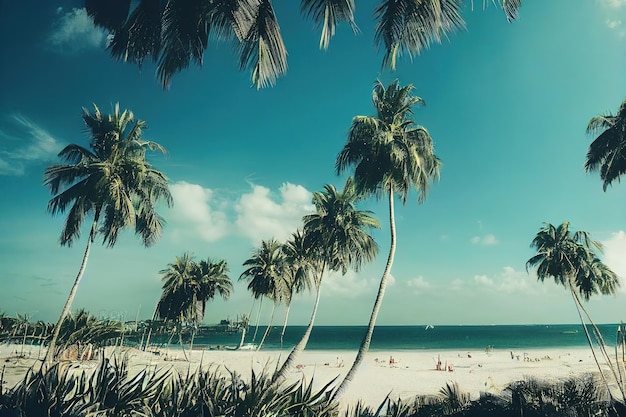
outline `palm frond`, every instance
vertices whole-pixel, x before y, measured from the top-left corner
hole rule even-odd
[[[125,23],[114,31],[112,36],[109,40],[107,47],[112,57],[120,61],[134,63],[141,66],[146,57],[151,57],[156,62],[161,51],[161,37],[163,9],[161,1],[147,0],[140,0],[138,5],[133,10]]]
[[[274,84],[278,78],[286,73],[287,67],[287,52],[283,42],[278,23],[270,0],[258,0],[258,6],[243,39],[240,44],[239,53],[239,66],[241,70],[251,68],[252,74],[252,81],[259,89]]]
[[[465,24],[461,14],[462,0],[426,0],[417,2],[412,0],[385,0],[375,9],[375,17],[377,21],[375,31],[375,43],[379,48],[383,46],[385,50],[382,66],[395,70],[397,59],[403,52],[411,56],[418,54],[433,43],[441,43],[442,39],[459,29],[463,29]]]
[[[113,32],[122,26],[128,15],[131,1],[129,0],[85,0],[85,6],[88,16],[92,18],[95,25],[103,28],[111,32]]]
[[[317,25],[322,27],[322,31],[320,39],[320,49],[327,49],[332,38],[335,34],[337,24],[343,21],[349,22],[354,32],[358,33],[358,28],[354,20],[355,4],[354,0],[302,0],[301,5],[301,11],[313,20]]]

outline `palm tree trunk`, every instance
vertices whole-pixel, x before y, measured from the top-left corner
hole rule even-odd
[[[606,346],[599,330],[595,323],[591,318],[575,291],[572,289],[575,299],[580,308],[583,312],[592,326],[597,339],[598,344],[600,347],[601,352],[606,362],[610,369],[615,380],[622,395],[622,399],[626,401],[626,394],[622,383],[620,383],[620,377],[618,376],[608,353],[606,350]]]
[[[269,323],[260,342],[258,348],[257,346],[257,350],[258,352],[261,348],[265,340],[271,329],[273,321],[275,311],[277,303],[274,303],[273,306]]]
[[[95,214],[88,240],[80,268],[60,316],[55,326],[48,350],[44,359],[44,363],[50,365],[54,361],[56,346],[62,324],[70,310],[77,291],[78,286],[84,273],[89,255],[91,246],[94,240],[96,234],[99,215],[99,210],[97,210]]]
[[[335,389],[332,395],[332,400],[337,401],[343,394],[354,377],[366,353],[368,352],[372,337],[376,321],[382,302],[384,296],[387,283],[390,274],[394,259],[396,247],[396,234],[394,210],[394,196],[392,186],[389,187],[389,216],[391,240],[389,253],[386,265],[380,282],[377,296],[374,303],[367,330],[359,348],[357,355],[350,369],[337,389]]]
[[[154,327],[154,322],[156,318],[158,310],[158,302],[153,313],[152,319],[146,340],[145,346],[144,346],[142,350],[145,351],[147,348],[149,344],[151,336],[153,325]]]
[[[179,343],[183,352],[185,359],[185,360],[189,362],[189,359],[185,350],[182,338],[182,324],[179,328],[178,333],[179,339]]]
[[[261,296],[257,313],[257,318],[255,326],[255,330],[253,336],[252,342],[254,342],[255,341],[258,330],[259,322],[260,318],[260,314],[262,305],[263,297]]]
[[[280,340],[280,344],[282,350],[283,347],[283,341],[289,314],[290,310],[290,303],[287,303],[284,321],[281,333]]]
[[[244,326],[242,329],[242,334],[238,348],[241,348],[243,346],[247,330],[248,329]]]
[[[314,323],[319,303],[321,291],[321,276],[316,289],[316,297],[313,309],[309,323],[300,341],[294,346],[289,355],[278,371],[272,379],[272,384],[280,383],[286,377],[297,357],[305,348],[308,342]]]
[[[570,284],[570,291],[574,300],[581,323],[583,327],[584,332],[592,353],[592,355],[596,364],[602,379],[605,385],[606,385],[607,391],[610,397],[613,398],[612,393],[611,395],[610,387],[602,370],[601,366],[599,362],[591,339],[583,317],[581,311],[581,304],[579,299],[573,287]]]

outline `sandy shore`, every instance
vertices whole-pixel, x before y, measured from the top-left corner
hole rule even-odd
[[[389,394],[394,398],[406,398],[421,394],[436,394],[447,382],[457,382],[462,390],[477,398],[481,392],[501,392],[508,383],[531,376],[547,380],[560,379],[597,371],[589,348],[565,348],[561,349],[530,349],[523,351],[513,351],[506,349],[495,349],[490,352],[446,350],[368,352],[356,377],[342,399],[342,405],[354,404],[359,398],[367,404],[375,407]],[[273,367],[288,355],[289,351],[230,351],[210,350],[189,352],[190,362],[185,361],[182,351],[173,349],[144,352],[129,348],[123,348],[116,351],[128,355],[131,374],[147,367],[172,368],[185,372],[190,368],[195,369],[201,361],[204,367],[211,365],[240,373],[246,379],[250,378],[252,368],[259,372],[265,366]],[[297,366],[293,371],[292,378],[314,377],[314,386],[321,387],[337,376],[344,377],[357,352],[341,351],[304,351],[297,360]],[[21,346],[2,344],[0,348],[0,360],[4,368],[4,388],[10,388],[17,383],[31,366],[39,363],[45,352],[36,347],[26,346],[21,356]],[[97,361],[74,362],[77,369],[95,369]],[[441,362],[441,371],[436,370],[438,358]],[[109,347],[106,352],[107,357],[115,351]],[[395,363],[389,363],[392,356]]]

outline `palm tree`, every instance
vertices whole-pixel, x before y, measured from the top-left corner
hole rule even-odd
[[[157,76],[164,87],[168,87],[174,74],[194,64],[202,65],[204,51],[208,46],[210,39],[235,42],[240,70],[250,69],[253,82],[259,88],[274,84],[277,78],[284,75],[287,69],[287,52],[271,0],[205,0],[189,2],[174,0],[160,1],[140,0],[133,9],[129,0],[85,0],[85,6],[94,23],[110,32],[111,36],[107,48],[114,59],[141,65],[148,56],[157,64]],[[439,43],[454,31],[466,27],[461,14],[463,0],[380,0],[374,11],[376,22],[374,43],[385,50],[383,65],[394,70],[397,57],[403,53],[410,55],[418,54],[433,43]],[[338,25],[345,21],[355,32],[359,32],[354,17],[356,2],[352,0],[301,0],[301,13],[321,27],[320,48],[327,49]],[[516,18],[522,0],[491,0],[503,8],[509,21]]]
[[[197,311],[195,317],[197,323],[202,322],[205,313],[206,301],[214,299],[217,294],[225,300],[229,299],[231,294],[234,290],[233,283],[228,274],[229,268],[225,260],[213,260],[209,258],[206,260],[201,260],[197,265],[194,276],[195,282],[197,286]]]
[[[251,257],[242,264],[249,267],[240,275],[239,280],[248,280],[248,288],[252,293],[255,299],[267,297],[273,300],[273,306],[270,320],[259,345],[257,349],[260,349],[271,327],[276,306],[284,300],[285,296],[286,287],[284,283],[285,265],[285,260],[282,250],[282,244],[275,239],[261,241],[261,246],[254,251]],[[257,317],[257,329],[258,327],[258,315]]]
[[[423,202],[432,181],[438,177],[441,163],[435,154],[432,139],[428,131],[411,120],[413,106],[424,101],[420,98],[412,95],[413,85],[401,87],[396,79],[386,89],[380,81],[376,82],[373,91],[373,104],[377,112],[376,116],[357,116],[353,119],[346,144],[337,156],[336,167],[338,175],[349,167],[354,166],[354,180],[358,194],[380,197],[386,196],[388,200],[391,241],[387,262],[379,286],[366,333],[352,366],[333,395],[336,400],[341,396],[349,383],[353,378],[370,344],[376,320],[383,298],[395,255],[396,245],[396,234],[394,210],[394,200],[396,193],[405,205],[410,190],[415,188],[418,203]]]
[[[601,180],[603,181],[603,190],[606,191],[607,187],[615,180],[619,181],[621,176],[626,172],[626,100],[624,100],[621,105],[616,115],[610,114],[593,117],[589,122],[587,128],[587,135],[598,135],[596,139],[590,144],[586,157],[585,170],[588,172],[594,172],[599,171]]]
[[[151,150],[165,152],[164,148],[156,143],[142,140],[143,130],[147,127],[146,122],[135,118],[132,112],[125,110],[121,112],[117,103],[112,115],[102,115],[95,104],[93,113],[84,108],[82,116],[91,137],[89,149],[75,144],[67,145],[58,155],[67,164],[53,164],[44,170],[44,183],[55,196],[48,202],[47,210],[55,215],[69,210],[60,239],[60,244],[69,246],[80,237],[81,227],[87,215],[92,215],[92,222],[82,262],[66,303],[56,324],[46,357],[46,362],[50,363],[53,359],[61,324],[69,311],[85,269],[92,243],[98,234],[102,235],[104,244],[110,247],[115,245],[119,232],[128,227],[133,227],[145,246],[150,246],[158,240],[162,232],[163,220],[156,212],[156,203],[163,199],[170,207],[173,203],[166,177],[146,160],[146,151]]]
[[[203,319],[207,301],[212,299],[219,294],[223,299],[228,299],[233,289],[233,285],[228,275],[229,268],[224,260],[214,261],[209,258],[196,263],[191,254],[187,252],[178,258],[165,269],[160,271],[163,276],[163,293],[157,305],[157,315],[160,319],[172,321],[176,324],[179,335],[179,340],[182,347],[182,339],[181,332],[183,323],[191,324],[192,330],[191,347],[193,347],[193,340],[199,324]]]
[[[285,294],[286,311],[281,336],[281,347],[282,349],[284,335],[288,319],[292,299],[294,294],[307,290],[310,291],[313,285],[313,273],[314,266],[309,255],[309,249],[306,244],[304,233],[299,228],[284,245],[282,249],[285,256],[285,282],[287,290]]]
[[[314,283],[316,290],[316,297],[309,323],[300,341],[296,344],[279,370],[273,377],[274,382],[279,382],[283,380],[292,366],[298,354],[303,351],[307,344],[313,327],[319,302],[323,272],[327,269],[331,271],[340,271],[345,275],[350,268],[358,272],[363,263],[374,260],[378,251],[378,247],[372,236],[368,234],[368,229],[379,228],[379,222],[372,216],[372,212],[356,209],[356,203],[359,199],[352,178],[347,178],[343,191],[339,191],[331,184],[324,186],[324,191],[313,193],[313,203],[317,212],[303,216],[304,228],[304,246],[309,249],[305,256],[314,267]]]
[[[602,354],[609,365],[624,397],[624,391],[616,375],[606,350],[600,333],[581,302],[581,297],[587,301],[594,294],[614,294],[619,286],[619,281],[615,273],[600,261],[594,250],[602,252],[602,244],[591,239],[589,233],[582,231],[570,232],[569,227],[569,222],[564,222],[557,227],[547,223],[541,228],[531,243],[531,247],[536,248],[537,253],[527,261],[527,268],[536,268],[538,280],[543,281],[547,278],[553,278],[556,284],[561,285],[570,291],[579,315],[588,342],[601,375],[608,388],[608,383],[596,355],[595,350],[584,319],[583,312],[592,325]]]

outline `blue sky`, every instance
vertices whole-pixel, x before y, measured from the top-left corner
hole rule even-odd
[[[373,44],[372,0],[359,0],[356,19],[361,32],[355,36],[347,25],[340,27],[327,52],[317,49],[319,31],[299,14],[297,1],[275,0],[275,6],[288,52],[289,72],[275,87],[259,91],[251,86],[249,74],[236,70],[236,61],[227,45],[213,43],[205,54],[204,66],[191,68],[175,76],[170,90],[161,89],[150,62],[142,68],[113,61],[103,49],[106,35],[92,27],[79,1],[48,2],[37,9],[21,2],[0,2],[0,55],[6,58],[0,69],[0,309],[8,314],[27,313],[35,320],[54,320],[59,314],[78,269],[86,242],[83,238],[70,248],[57,244],[64,218],[50,216],[45,210],[50,194],[42,185],[42,172],[66,143],[88,144],[79,111],[95,103],[106,113],[116,102],[150,124],[144,136],[165,146],[171,155],[150,157],[153,164],[169,177],[176,206],[160,210],[169,223],[160,242],[147,250],[130,231],[122,235],[114,249],[94,246],[74,305],[104,316],[150,317],[161,292],[160,270],[184,252],[228,261],[235,282],[247,257],[262,238],[284,239],[301,224],[301,216],[311,210],[311,194],[330,182],[341,188],[346,178],[334,174],[334,159],[344,143],[353,115],[372,114],[371,92],[374,81],[412,83],[427,105],[416,110],[416,121],[430,130],[443,165],[440,182],[434,184],[424,204],[417,205],[413,194],[405,206],[397,205],[398,247],[390,285],[379,317],[379,324],[575,323],[577,316],[567,292],[551,283],[538,283],[534,274],[525,271],[525,263],[533,253],[529,244],[544,221],[558,224],[569,219],[572,229],[584,229],[606,245],[605,263],[626,278],[626,189],[618,183],[604,193],[598,176],[583,172],[584,156],[591,139],[584,134],[590,117],[617,110],[626,93],[626,0],[593,0],[572,4],[571,0],[524,1],[519,20],[509,25],[501,11],[492,5],[482,11],[482,1],[466,12],[467,30],[411,59],[403,56],[395,72],[380,71],[381,54]],[[317,324],[366,324],[389,246],[386,204],[371,200],[360,206],[374,211],[384,227],[373,234],[381,247],[378,259],[359,273],[325,277]],[[231,300],[210,302],[206,323],[249,312],[253,301],[244,283],[237,283]],[[588,307],[597,322],[620,321],[626,284],[616,297],[597,297]],[[292,303],[291,324],[306,324],[314,298],[304,293]]]

